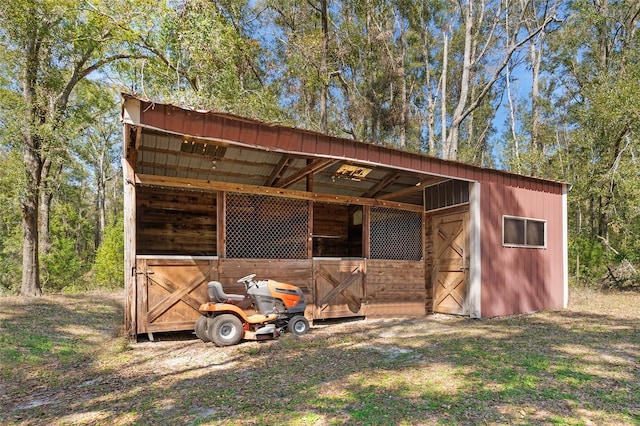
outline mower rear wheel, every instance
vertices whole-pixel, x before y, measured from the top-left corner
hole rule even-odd
[[[207,343],[211,341],[208,336],[207,332],[209,320],[210,318],[205,316],[201,316],[195,323],[195,335],[205,343]]]
[[[288,326],[288,330],[292,333],[296,335],[302,335],[308,332],[310,328],[309,323],[305,317],[300,315],[297,315],[290,319]]]
[[[239,343],[244,334],[243,325],[241,320],[233,314],[223,314],[213,318],[213,320],[208,324],[207,333],[210,340],[211,341],[218,346],[230,346]]]

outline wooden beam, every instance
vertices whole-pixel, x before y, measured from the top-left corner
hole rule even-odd
[[[335,195],[293,190],[236,183],[221,182],[195,179],[179,178],[151,175],[142,175],[136,175],[136,183],[144,185],[211,191],[227,191],[231,192],[273,196],[287,198],[302,199],[322,202],[363,205],[394,208],[402,210],[418,212],[423,212],[423,207],[424,206],[370,198]]]
[[[341,282],[333,277],[332,275],[322,268],[318,271],[318,274],[333,286],[333,289],[328,293],[319,301],[315,304],[323,310],[338,294],[342,294],[343,297],[348,300],[350,306],[351,304],[356,312],[360,310],[361,302],[357,297],[346,289],[357,280],[362,277],[362,273],[358,267],[353,271],[352,271],[350,276]]]
[[[396,171],[389,174],[381,181],[376,185],[371,188],[367,193],[363,194],[364,197],[370,198],[374,197],[382,190],[391,184],[400,177],[400,173]]]
[[[142,127],[138,126],[136,129],[135,145],[135,149],[137,152],[140,148],[142,141]]]
[[[292,157],[285,155],[279,162],[274,169],[269,177],[265,182],[264,186],[273,186],[274,182],[281,176],[283,171],[289,164]]]
[[[285,188],[302,179],[309,175],[323,170],[338,162],[338,160],[326,159],[316,159],[310,164],[304,168],[293,174],[285,179],[282,179],[276,182],[275,187],[280,188]]]
[[[216,206],[217,209],[216,213],[216,217],[217,225],[216,223],[217,240],[216,255],[222,258],[226,257],[226,193],[223,191],[217,191],[217,195]]]
[[[362,256],[366,259],[371,259],[371,249],[370,238],[371,214],[371,210],[370,206],[364,206],[363,209],[362,237]]]
[[[138,324],[136,312],[137,308],[137,274],[136,255],[137,251],[136,242],[136,188],[134,184],[135,176],[135,172],[132,166],[126,158],[122,158],[124,200],[124,271],[125,305],[125,326],[128,337],[132,340],[136,338]],[[129,126],[124,126],[127,131]],[[131,150],[134,154],[136,150]]]
[[[220,155],[208,155],[200,153],[185,152],[178,150],[161,148],[145,146],[144,145],[138,148],[138,152],[145,152],[157,154],[163,154],[169,156],[188,158],[192,158],[200,160],[206,160],[210,161],[215,160],[220,160],[224,157]],[[226,150],[226,147],[217,146],[215,147],[220,148]]]

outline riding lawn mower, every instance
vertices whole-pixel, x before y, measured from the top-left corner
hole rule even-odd
[[[245,285],[247,296],[236,294],[229,294],[225,293],[220,282],[212,281],[208,283],[207,289],[210,302],[202,304],[198,309],[203,315],[196,321],[195,328],[196,336],[206,343],[211,342],[218,346],[228,346],[238,344],[242,339],[249,340],[266,340],[275,338],[287,331],[291,332],[296,335],[303,335],[309,331],[309,323],[304,316],[306,302],[302,290],[296,286],[271,280],[254,281],[255,274],[250,274],[237,281]],[[259,312],[249,315],[242,307],[248,304]]]

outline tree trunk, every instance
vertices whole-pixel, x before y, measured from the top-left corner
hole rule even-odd
[[[323,39],[323,43],[321,55],[320,73],[321,89],[320,111],[321,131],[324,133],[328,133],[328,115],[327,111],[328,107],[328,83],[329,79],[328,74],[328,58],[327,60],[329,44],[328,26],[327,5],[327,0],[321,0],[321,18]]]
[[[24,159],[26,178],[26,189],[22,204],[23,232],[23,245],[22,280],[20,294],[24,296],[38,296],[42,295],[42,291],[40,281],[39,258],[39,231],[38,226],[39,192],[41,162],[37,153],[33,148],[35,141],[30,135],[25,139]]]
[[[405,64],[406,62],[406,43],[404,35],[404,27],[402,22],[399,23],[400,29],[400,36],[399,41],[401,45],[401,50],[400,67],[398,73],[400,80],[401,111],[400,126],[400,148],[404,150],[406,147],[406,136],[408,121],[408,109],[407,86],[407,80]]]
[[[23,131],[23,137],[24,147],[23,156],[26,181],[25,186],[25,193],[21,203],[23,224],[23,247],[22,278],[20,294],[26,296],[40,296],[42,292],[40,280],[39,259],[39,236],[38,221],[40,188],[42,163],[39,151],[41,145],[38,135],[34,133],[39,126],[45,119],[44,113],[36,103],[37,95],[36,90],[39,66],[39,55],[41,44],[36,35],[32,34],[27,40],[26,45],[25,67],[23,87],[23,96],[26,106],[25,127]],[[35,17],[35,12],[31,10],[26,13],[28,19]]]
[[[540,70],[544,45],[546,37],[546,32],[543,26],[537,39],[531,39],[529,47],[529,55],[530,59],[532,76],[531,95],[531,149],[535,150],[544,155],[544,144],[539,138],[540,130],[539,91],[540,85]],[[528,33],[531,34],[537,30],[529,20],[525,22]]]
[[[511,85],[511,68],[508,64],[506,68],[506,75],[505,79],[506,83],[506,91],[509,108],[509,115],[510,131],[513,145],[512,146],[513,158],[512,162],[516,162],[512,166],[512,170],[517,173],[521,173],[521,168],[519,152],[520,148],[519,145],[518,136],[516,130],[516,114],[515,107],[512,96]]]
[[[466,4],[462,5],[462,12],[465,23],[464,48],[462,69],[462,73],[460,81],[460,91],[457,104],[452,116],[451,124],[446,144],[446,151],[443,152],[444,158],[450,160],[457,160],[460,126],[466,115],[465,110],[467,105],[471,80],[471,69],[473,65],[472,53],[474,40],[473,39],[473,7],[474,1],[468,0]]]
[[[45,255],[49,253],[51,249],[50,226],[50,210],[53,193],[51,186],[50,177],[51,162],[49,159],[45,159],[42,163],[42,169],[40,179],[41,184],[40,189],[39,219],[39,252],[41,255]]]
[[[544,146],[539,137],[540,118],[539,120],[540,113],[539,110],[539,87],[540,83],[539,79],[542,56],[541,48],[538,50],[532,40],[531,48],[532,64],[532,82],[531,105],[531,115],[532,119],[531,136],[531,145],[532,149],[536,149],[539,153],[544,154]]]
[[[447,144],[448,140],[447,123],[447,104],[446,100],[447,90],[448,55],[448,35],[445,30],[443,33],[443,59],[441,81],[441,143],[442,157],[446,159],[446,153],[450,152]]]
[[[423,113],[424,127],[426,127],[428,136],[428,155],[436,156],[435,113],[436,115],[437,91],[432,94],[431,87],[431,67],[429,59],[429,37],[428,26],[421,17],[421,26],[423,29],[421,32],[421,36],[425,66],[425,85],[426,89],[424,90],[427,106],[427,111]]]
[[[110,179],[106,176],[105,167],[105,150],[104,147],[100,152],[96,169],[97,173],[96,180],[96,186],[97,192],[96,196],[97,224],[95,245],[96,249],[99,247],[103,240],[106,226],[106,182]]]

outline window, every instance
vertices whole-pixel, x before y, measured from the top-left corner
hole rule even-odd
[[[546,221],[531,219],[516,217],[503,216],[503,245],[511,247],[521,247],[546,248]]]

